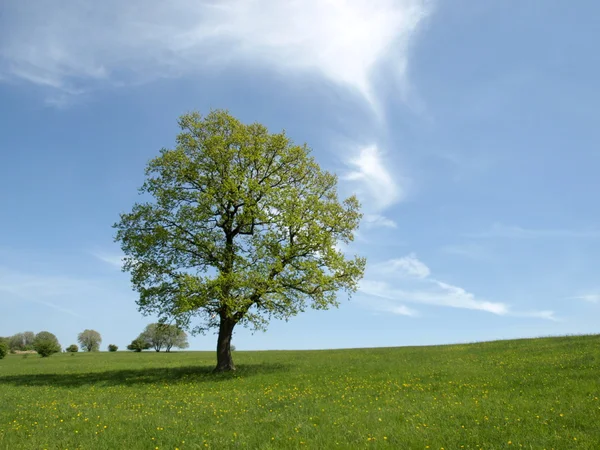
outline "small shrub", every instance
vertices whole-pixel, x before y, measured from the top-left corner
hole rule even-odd
[[[136,352],[140,352],[143,350],[149,349],[151,347],[149,343],[142,339],[138,338],[133,340],[131,344],[127,346],[127,349]]]
[[[75,353],[79,351],[79,349],[77,345],[73,344],[71,345],[65,349],[66,352],[71,353]]]
[[[108,347],[108,351],[111,352],[116,352],[118,350],[118,346],[113,344],[109,344]]]

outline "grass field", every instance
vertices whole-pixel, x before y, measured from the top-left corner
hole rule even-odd
[[[85,449],[304,448],[476,449],[524,448],[529,449],[600,449],[600,335],[495,342],[450,346],[311,351],[238,352],[233,356],[239,368],[236,373],[213,375],[214,354],[205,352],[60,354],[47,358],[11,355],[0,361],[0,449]]]

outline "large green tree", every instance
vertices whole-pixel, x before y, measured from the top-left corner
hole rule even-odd
[[[139,293],[138,306],[143,313],[172,318],[195,333],[218,328],[216,371],[235,370],[230,348],[233,329],[239,324],[264,330],[270,318],[287,319],[307,308],[325,309],[337,304],[337,291],[354,292],[364,271],[365,259],[358,257],[346,258],[337,244],[350,242],[361,218],[358,201],[354,195],[342,201],[338,200],[336,176],[321,169],[311,155],[307,145],[295,145],[284,132],[272,134],[261,124],[245,125],[225,111],[217,110],[203,117],[198,113],[184,114],[179,120],[180,131],[175,149],[165,149],[147,165],[145,182],[140,190],[145,200],[134,205],[131,212],[122,214],[116,228],[116,239],[127,257],[123,269],[130,272],[133,286]],[[192,318],[200,318],[193,327]]]

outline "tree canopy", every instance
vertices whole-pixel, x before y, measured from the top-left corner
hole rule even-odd
[[[89,352],[94,351],[98,351],[100,347],[102,340],[100,333],[94,330],[87,329],[78,334],[78,341],[82,349]]]
[[[217,110],[204,117],[197,113],[184,114],[179,120],[180,131],[175,149],[164,149],[146,167],[146,179],[140,190],[145,200],[135,204],[130,212],[122,214],[116,228],[116,238],[127,258],[123,269],[130,272],[133,286],[139,293],[138,306],[143,313],[156,314],[163,319],[175,318],[177,323],[199,333],[218,327],[217,370],[234,370],[230,349],[233,329],[238,324],[264,330],[270,318],[287,319],[310,307],[323,310],[338,304],[338,291],[354,292],[364,271],[365,259],[358,257],[347,258],[337,244],[350,242],[361,218],[358,199],[354,196],[339,201],[336,176],[321,169],[305,145],[295,145],[284,132],[272,134],[262,124],[245,125],[225,111]]]

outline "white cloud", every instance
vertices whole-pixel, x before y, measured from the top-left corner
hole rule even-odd
[[[389,274],[413,277],[421,279],[428,278],[431,272],[429,268],[417,258],[415,254],[413,252],[405,257],[394,259],[374,265],[373,268],[377,273],[384,274]]]
[[[436,280],[432,280],[441,290],[445,295],[445,305],[450,306],[485,311],[500,315],[508,314],[508,308],[504,303],[492,302],[476,299],[473,294],[460,287],[455,286]]]
[[[533,317],[551,320],[556,320],[552,311],[540,311],[524,312],[514,311],[505,303],[491,301],[477,297],[463,288],[432,278],[430,269],[412,253],[402,258],[394,259],[371,266],[367,271],[367,276],[361,281],[359,289],[362,293],[379,299],[370,306],[378,310],[384,309],[390,311],[390,302],[411,303],[483,311],[502,316]],[[403,304],[393,303],[402,309]],[[383,298],[384,304],[380,303]]]
[[[370,79],[374,67],[387,55],[391,54],[400,81],[406,80],[407,61],[410,42],[419,26],[432,9],[429,0],[300,0],[178,0],[167,2],[157,0],[101,1],[46,2],[40,1],[10,2],[4,6],[5,28],[0,33],[0,77],[24,80],[45,87],[76,94],[102,83],[137,83],[161,77],[175,77],[203,70],[210,64],[226,65],[232,61],[259,61],[285,70],[317,72],[337,83],[348,86],[375,104],[375,94]]]
[[[506,304],[479,300],[472,294],[458,287],[442,283],[438,285],[431,283],[411,289],[404,289],[396,287],[391,283],[386,281],[373,281],[366,279],[360,283],[360,291],[368,295],[392,301],[414,303],[427,305],[449,307],[485,311],[499,315],[505,315],[508,311]]]
[[[497,238],[520,239],[532,239],[555,238],[600,238],[600,230],[580,230],[558,229],[529,229],[516,226],[508,226],[496,223],[489,230],[479,233],[469,234],[468,237],[477,238]]]
[[[415,317],[419,315],[417,311],[402,305],[398,306],[395,306],[390,309],[391,313],[399,315],[403,315],[411,317]]]
[[[363,222],[365,223],[368,228],[376,228],[380,227],[387,228],[396,228],[397,224],[392,220],[384,216],[377,214],[365,214],[363,218]]]
[[[570,299],[579,300],[581,300],[592,303],[599,303],[600,301],[600,294],[585,294],[587,295],[582,295],[578,296],[570,297]]]
[[[355,184],[357,194],[365,204],[364,206],[369,210],[380,211],[390,206],[404,197],[404,193],[398,185],[386,167],[381,153],[376,146],[370,146],[361,150],[358,156],[348,161],[348,164],[355,169],[347,174],[342,178]]]

